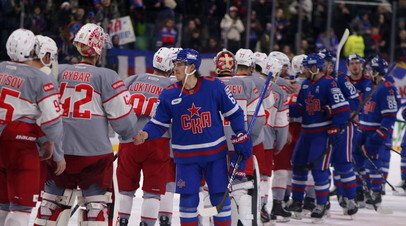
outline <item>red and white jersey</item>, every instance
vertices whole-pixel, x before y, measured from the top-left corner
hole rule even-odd
[[[62,122],[60,118],[62,111],[58,97],[59,93],[57,88],[55,79],[47,75],[34,67],[22,63],[6,62],[0,63],[0,134],[8,123],[12,121],[21,121],[33,124],[38,122],[42,130],[47,136],[47,140],[55,142],[54,160],[57,161],[61,160],[63,156],[63,152],[61,148],[62,136]]]
[[[133,103],[133,108],[138,120],[135,126],[136,131],[142,130],[149,120],[155,115],[155,111],[158,104],[158,98],[162,91],[162,90],[172,84],[171,80],[166,77],[147,73],[147,74],[134,75],[127,78],[124,82],[126,87],[131,95],[131,103]],[[124,140],[120,139],[120,142],[125,143],[132,142],[132,139],[128,140]],[[168,131],[162,137],[169,137]]]
[[[235,99],[244,112],[244,116],[245,126],[247,130],[249,125],[251,122],[256,109],[257,104],[259,99],[259,94],[258,90],[255,85],[255,83],[246,76],[221,76],[223,77],[218,77],[229,89],[232,93]],[[265,113],[262,105],[259,110],[255,124],[250,135],[250,137],[254,146],[259,144],[263,141],[264,137],[263,132],[263,127],[265,123]],[[225,128],[225,133],[227,140],[229,150],[234,150],[234,147],[231,143],[230,137],[234,134],[229,122],[223,119],[223,124]]]
[[[74,65],[59,65],[59,71],[58,80],[60,88],[61,98],[63,109],[64,137],[64,146],[65,154],[69,155],[86,156],[97,156],[113,152],[108,133],[108,122],[112,126],[113,130],[119,134],[124,139],[130,139],[135,136],[137,131],[135,127],[137,119],[132,108],[130,94],[127,90],[124,83],[116,72],[110,69],[97,67],[89,64],[82,63]]]

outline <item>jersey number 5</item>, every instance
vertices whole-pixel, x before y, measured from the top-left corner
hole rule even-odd
[[[14,106],[6,102],[6,97],[9,96],[16,97],[17,99],[20,95],[20,92],[16,91],[6,88],[2,88],[1,92],[0,93],[0,125],[12,121],[12,118],[14,110]],[[5,109],[6,110],[1,110],[1,109]],[[5,112],[4,114],[2,113]]]

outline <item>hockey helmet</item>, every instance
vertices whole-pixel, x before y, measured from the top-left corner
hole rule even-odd
[[[322,50],[318,53],[325,61],[326,61],[330,63],[333,63],[334,64],[336,60],[336,54],[332,51],[324,49]]]
[[[249,67],[253,67],[254,65],[253,56],[253,52],[249,49],[239,49],[236,54],[235,57],[238,66],[239,65],[243,65]]]
[[[82,56],[87,57],[93,57],[97,55],[102,55],[102,48],[111,48],[112,44],[110,38],[108,34],[104,32],[103,28],[95,24],[89,23],[81,27],[77,34],[76,34],[73,42],[78,51]]]
[[[223,51],[218,52],[216,56],[213,59],[216,68],[215,70],[217,74],[222,74],[220,73],[226,72],[235,73],[236,66],[236,62],[235,57],[233,53],[225,49],[221,50]]]
[[[255,52],[253,56],[253,58],[254,64],[260,67],[261,67],[261,73],[262,71],[265,67],[267,62],[267,55],[265,53],[259,52]]]
[[[314,64],[319,70],[322,70],[324,65],[324,61],[322,57],[318,54],[314,53],[310,54],[303,60],[303,66],[304,66],[310,69]]]
[[[175,61],[183,61],[187,64],[186,65],[194,64],[195,66],[195,68],[196,72],[199,68],[201,63],[201,58],[199,52],[198,52],[195,50],[190,48],[186,48],[179,51],[174,60]]]
[[[36,35],[36,43],[35,50],[36,54],[41,61],[45,66],[50,66],[52,62],[48,63],[44,63],[43,61],[43,57],[48,53],[50,53],[51,61],[56,61],[57,59],[58,48],[54,40],[49,37],[40,35]]]
[[[371,61],[370,65],[371,69],[378,72],[380,76],[381,75],[385,75],[387,73],[388,67],[388,63],[387,61],[383,59],[378,56],[375,56]]]
[[[267,75],[268,76],[270,72],[272,72],[272,76],[275,77],[277,77],[281,71],[283,66],[281,62],[277,58],[271,57],[268,56],[266,60],[266,64],[264,68],[262,69],[262,73]]]
[[[293,57],[292,60],[292,71],[295,73],[293,74],[303,73],[304,69],[303,62],[303,60],[308,56],[303,54],[302,55],[298,55]]]
[[[358,60],[362,65],[365,61],[360,55],[356,54],[352,54],[348,56],[346,60],[347,65],[353,60]]]
[[[172,60],[173,54],[172,56],[173,51],[170,49],[166,47],[162,47],[154,54],[153,59],[153,68],[157,69],[161,71],[168,72],[172,70],[174,65],[173,64]]]
[[[283,66],[285,66],[289,67],[290,65],[290,61],[287,55],[281,52],[277,51],[273,51],[267,56],[273,57],[277,59],[281,62]]]
[[[35,36],[33,32],[29,30],[25,29],[18,29],[14,31],[13,31],[11,35],[9,37],[6,44],[7,53],[8,55],[12,61],[23,62],[28,60],[32,60],[33,55],[34,57],[34,53],[33,51],[35,47]]]

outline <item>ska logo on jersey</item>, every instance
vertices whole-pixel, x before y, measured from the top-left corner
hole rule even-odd
[[[306,106],[306,111],[308,114],[309,115],[314,115],[314,112],[317,111],[321,111],[320,104],[320,100],[318,99],[313,99],[314,95],[309,94],[307,99],[305,100]]]
[[[198,134],[203,133],[203,128],[207,128],[212,126],[211,117],[211,115],[209,111],[199,113],[202,107],[197,107],[193,102],[191,107],[186,110],[188,110],[190,114],[185,114],[181,115],[181,119],[182,129],[185,130],[192,130],[193,135],[194,134]]]

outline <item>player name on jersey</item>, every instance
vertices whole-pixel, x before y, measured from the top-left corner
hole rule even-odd
[[[227,85],[227,86],[231,91],[234,95],[237,94],[241,94],[242,90],[243,89],[241,85]]]
[[[20,88],[24,82],[24,79],[10,75],[6,74],[0,74],[0,84],[1,84],[15,88],[20,89]]]
[[[160,95],[161,91],[162,93],[163,88],[158,86],[146,83],[141,83],[137,82],[132,84],[131,84],[128,89],[131,93],[131,91],[136,92],[146,92],[157,95]]]
[[[89,82],[89,78],[90,78],[92,74],[87,72],[69,71],[65,71],[63,74],[62,79],[65,80],[73,80],[80,81]]]

